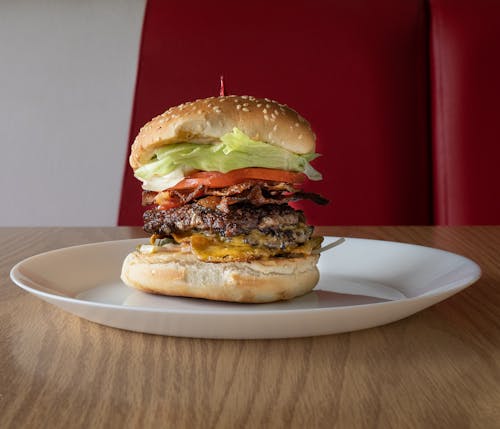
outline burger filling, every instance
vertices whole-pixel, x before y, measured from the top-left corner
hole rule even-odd
[[[328,202],[318,195],[295,190],[291,184],[283,183],[249,181],[223,188],[210,189],[202,186],[195,189],[180,191],[171,190],[156,194],[147,191],[143,192],[143,204],[158,204],[144,212],[144,230],[153,235],[153,244],[166,238],[171,238],[178,243],[189,243],[193,252],[199,259],[212,262],[235,261],[244,261],[279,256],[283,257],[309,254],[322,244],[319,237],[312,237],[313,227],[306,224],[305,216],[302,211],[295,210],[287,203],[297,199],[308,198],[321,204]],[[166,209],[162,204],[173,200],[179,206]]]
[[[143,182],[142,205],[153,206],[144,213],[144,229],[152,235],[151,246],[147,246],[147,251],[171,250],[173,242],[190,251],[203,261],[212,262],[245,261],[274,257],[291,257],[309,255],[320,247],[322,238],[312,236],[314,228],[306,224],[303,212],[294,209],[287,203],[302,199],[309,199],[319,204],[327,204],[327,200],[316,194],[303,192],[300,187],[307,177],[317,181],[322,177],[309,163],[317,154],[296,155],[284,149],[251,139],[236,128],[221,138],[219,143],[178,143],[159,148],[151,161],[135,171],[135,175]]]

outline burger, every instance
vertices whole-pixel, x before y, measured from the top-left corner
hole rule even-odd
[[[143,216],[145,231],[151,235],[150,242],[139,246],[124,259],[121,276],[125,284],[143,291],[158,294],[234,302],[259,303],[290,299],[308,293],[320,280],[317,265],[322,238],[313,236],[314,228],[307,223],[303,212],[292,207],[289,203],[302,199],[308,199],[320,204],[328,203],[320,195],[304,192],[302,186],[306,180],[321,180],[321,174],[309,164],[315,157],[315,136],[309,123],[295,111],[283,104],[267,99],[229,95],[196,100],[173,107],[153,119],[141,129],[132,146],[129,160],[135,176],[142,182],[142,204],[148,207]]]

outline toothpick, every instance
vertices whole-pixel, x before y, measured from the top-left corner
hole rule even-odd
[[[316,254],[323,252],[339,245],[345,242],[346,241],[345,238],[340,238],[334,242],[320,248],[315,251],[312,252]]]
[[[224,78],[222,74],[220,77],[220,94],[218,95],[223,96],[227,95],[225,93],[224,82]]]

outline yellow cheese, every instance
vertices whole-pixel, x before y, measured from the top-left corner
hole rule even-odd
[[[320,246],[323,239],[322,237],[313,237],[301,246],[282,249],[273,249],[263,246],[265,236],[263,233],[258,245],[254,246],[244,243],[245,237],[243,236],[234,237],[229,241],[223,241],[219,238],[206,236],[199,234],[195,234],[191,236],[191,247],[193,252],[200,260],[208,262],[217,262],[246,261],[250,260],[268,258],[276,256],[295,255],[310,255],[312,251]]]

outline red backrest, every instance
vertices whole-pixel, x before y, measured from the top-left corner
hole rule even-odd
[[[464,224],[500,224],[500,11],[500,2],[489,0],[431,0],[431,60],[434,164],[435,178],[434,184],[436,223],[453,225]]]
[[[424,0],[320,0],[311,2],[290,0],[239,2],[224,0],[211,2],[197,1],[192,2],[149,0],[146,9],[130,138],[131,143],[142,124],[169,107],[190,100],[218,94],[219,75],[224,75],[229,93],[275,99],[294,108],[310,121],[318,137],[317,152],[324,155],[313,163],[325,175],[322,182],[309,184],[308,189],[322,194],[332,201],[325,207],[303,206],[311,224],[427,224],[431,222],[430,147],[428,141],[427,32]],[[140,185],[126,166],[119,219],[119,225],[141,225]]]

